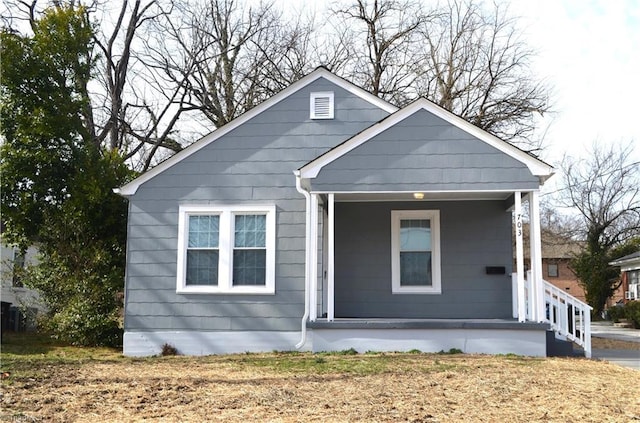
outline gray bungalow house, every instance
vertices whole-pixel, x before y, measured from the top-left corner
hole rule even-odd
[[[271,98],[115,191],[129,199],[124,346],[124,355],[157,355],[166,343],[187,355],[298,349],[316,351],[347,349],[389,351],[411,350],[437,351],[455,348],[468,352],[545,356],[549,329],[586,346],[589,342],[588,314],[562,292],[555,293],[542,278],[538,198],[540,187],[554,172],[548,164],[485,132],[423,98],[399,109],[320,67]],[[522,201],[527,197],[531,219],[531,270],[525,275],[522,239]],[[516,266],[512,269],[512,232],[516,228]]]

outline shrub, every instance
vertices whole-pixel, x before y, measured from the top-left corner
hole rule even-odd
[[[119,326],[117,314],[91,302],[76,298],[72,301],[62,310],[41,320],[44,329],[51,332],[53,338],[80,346],[122,346],[122,330]]]
[[[624,314],[625,318],[632,322],[635,329],[640,329],[640,301],[632,301],[627,303],[624,307]]]
[[[614,307],[610,307],[607,311],[607,319],[612,321],[613,322],[619,322],[620,318],[624,318],[625,313],[624,308],[623,306],[612,306]]]
[[[162,349],[161,354],[163,356],[174,356],[178,354],[178,350],[172,345],[168,343],[166,343],[162,345]]]
[[[442,350],[437,353],[443,355],[448,355],[463,354],[463,351],[459,349],[455,348],[452,348],[448,351],[446,351]]]

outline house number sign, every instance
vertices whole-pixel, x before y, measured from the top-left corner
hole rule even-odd
[[[519,212],[517,215],[516,213],[516,233],[517,237],[522,237],[522,216]]]

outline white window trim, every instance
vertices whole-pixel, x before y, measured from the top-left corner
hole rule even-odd
[[[177,262],[177,293],[198,294],[263,294],[270,295],[275,294],[275,281],[276,209],[275,205],[210,206],[203,205],[181,205],[179,209]],[[266,214],[266,273],[265,286],[233,286],[232,279],[234,239],[234,221],[233,217],[237,214]],[[219,247],[218,286],[197,285],[186,286],[186,263],[188,232],[188,219],[189,215],[220,215],[219,232]]]
[[[327,119],[334,119],[334,92],[310,92],[310,119],[316,120]],[[317,98],[321,98],[324,97],[329,97],[329,110],[328,115],[316,115],[316,109],[315,104]]]
[[[392,210],[391,213],[392,246],[391,244],[392,278],[392,294],[441,294],[441,274],[440,251],[440,210]],[[400,285],[400,221],[405,219],[429,219],[431,228],[432,278],[432,286],[406,286],[404,287]]]

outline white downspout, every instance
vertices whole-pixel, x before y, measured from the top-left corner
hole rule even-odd
[[[299,343],[294,346],[298,349],[302,348],[306,342],[306,337],[307,333],[306,322],[309,316],[310,308],[309,290],[310,280],[309,272],[310,272],[310,257],[311,250],[310,246],[311,242],[310,230],[311,226],[311,196],[309,192],[301,186],[301,182],[300,171],[295,169],[294,174],[296,177],[296,188],[298,192],[305,196],[306,202],[306,214],[305,237],[305,306],[304,313],[301,320],[301,339]]]

